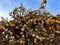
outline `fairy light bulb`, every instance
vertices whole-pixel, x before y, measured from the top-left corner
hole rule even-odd
[[[39,29],[36,28],[35,30],[37,31]]]
[[[5,38],[8,38],[8,35],[6,35]]]
[[[16,29],[19,29],[18,25],[17,27],[16,25]]]
[[[2,28],[5,29],[5,27]]]
[[[13,35],[12,31],[11,33],[10,31],[10,35]]]
[[[24,31],[24,28],[21,28],[21,31]]]
[[[9,26],[7,22],[6,25],[7,26]]]
[[[35,34],[32,34],[33,37],[35,37]]]
[[[5,31],[8,31],[8,29],[5,29]]]
[[[20,40],[20,44],[21,43],[24,41]]]
[[[37,34],[36,37],[37,38],[39,39],[39,36]]]
[[[2,32],[2,34],[5,34],[5,32]]]
[[[23,32],[20,32],[20,34],[23,34]]]
[[[59,34],[60,32],[58,31],[55,32]]]

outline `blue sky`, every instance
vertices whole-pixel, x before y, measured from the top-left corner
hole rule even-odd
[[[10,11],[12,11],[14,8],[19,6],[21,2],[24,6],[25,7],[28,9],[30,8],[34,9],[38,9],[41,3],[41,0],[0,0],[0,18],[2,16],[6,18],[7,17],[9,17],[9,15],[8,15]],[[54,14],[58,14],[59,13],[60,15],[60,0],[47,0],[46,9],[47,10]]]

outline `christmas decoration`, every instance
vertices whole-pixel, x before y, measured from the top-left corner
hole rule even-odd
[[[44,9],[45,6],[43,5],[47,3],[47,1],[46,0],[42,0],[41,6],[43,6],[38,10],[31,10],[29,11],[25,9],[27,8],[23,7],[22,3],[20,7],[16,7],[14,10],[9,13],[9,17],[10,16],[14,19],[9,21],[5,20],[2,16],[2,20],[0,24],[0,36],[1,34],[0,39],[1,45],[56,45],[54,44],[59,45],[60,43],[59,44],[60,38],[60,22],[59,18],[60,20],[60,15],[55,16],[55,17],[51,15],[51,13],[45,10]],[[39,10],[42,9],[44,10]]]

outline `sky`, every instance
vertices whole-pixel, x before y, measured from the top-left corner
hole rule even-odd
[[[14,8],[19,6],[21,2],[22,4],[24,4],[22,5],[28,9],[32,8],[32,9],[36,10],[34,9],[39,9],[40,3],[41,5],[41,0],[0,0],[0,18],[2,15],[5,19],[6,17],[11,18],[9,16],[9,12],[11,12]],[[60,15],[60,0],[47,0],[46,9],[47,10],[51,12],[53,14],[58,14],[59,13]],[[0,19],[1,21],[1,17]]]

